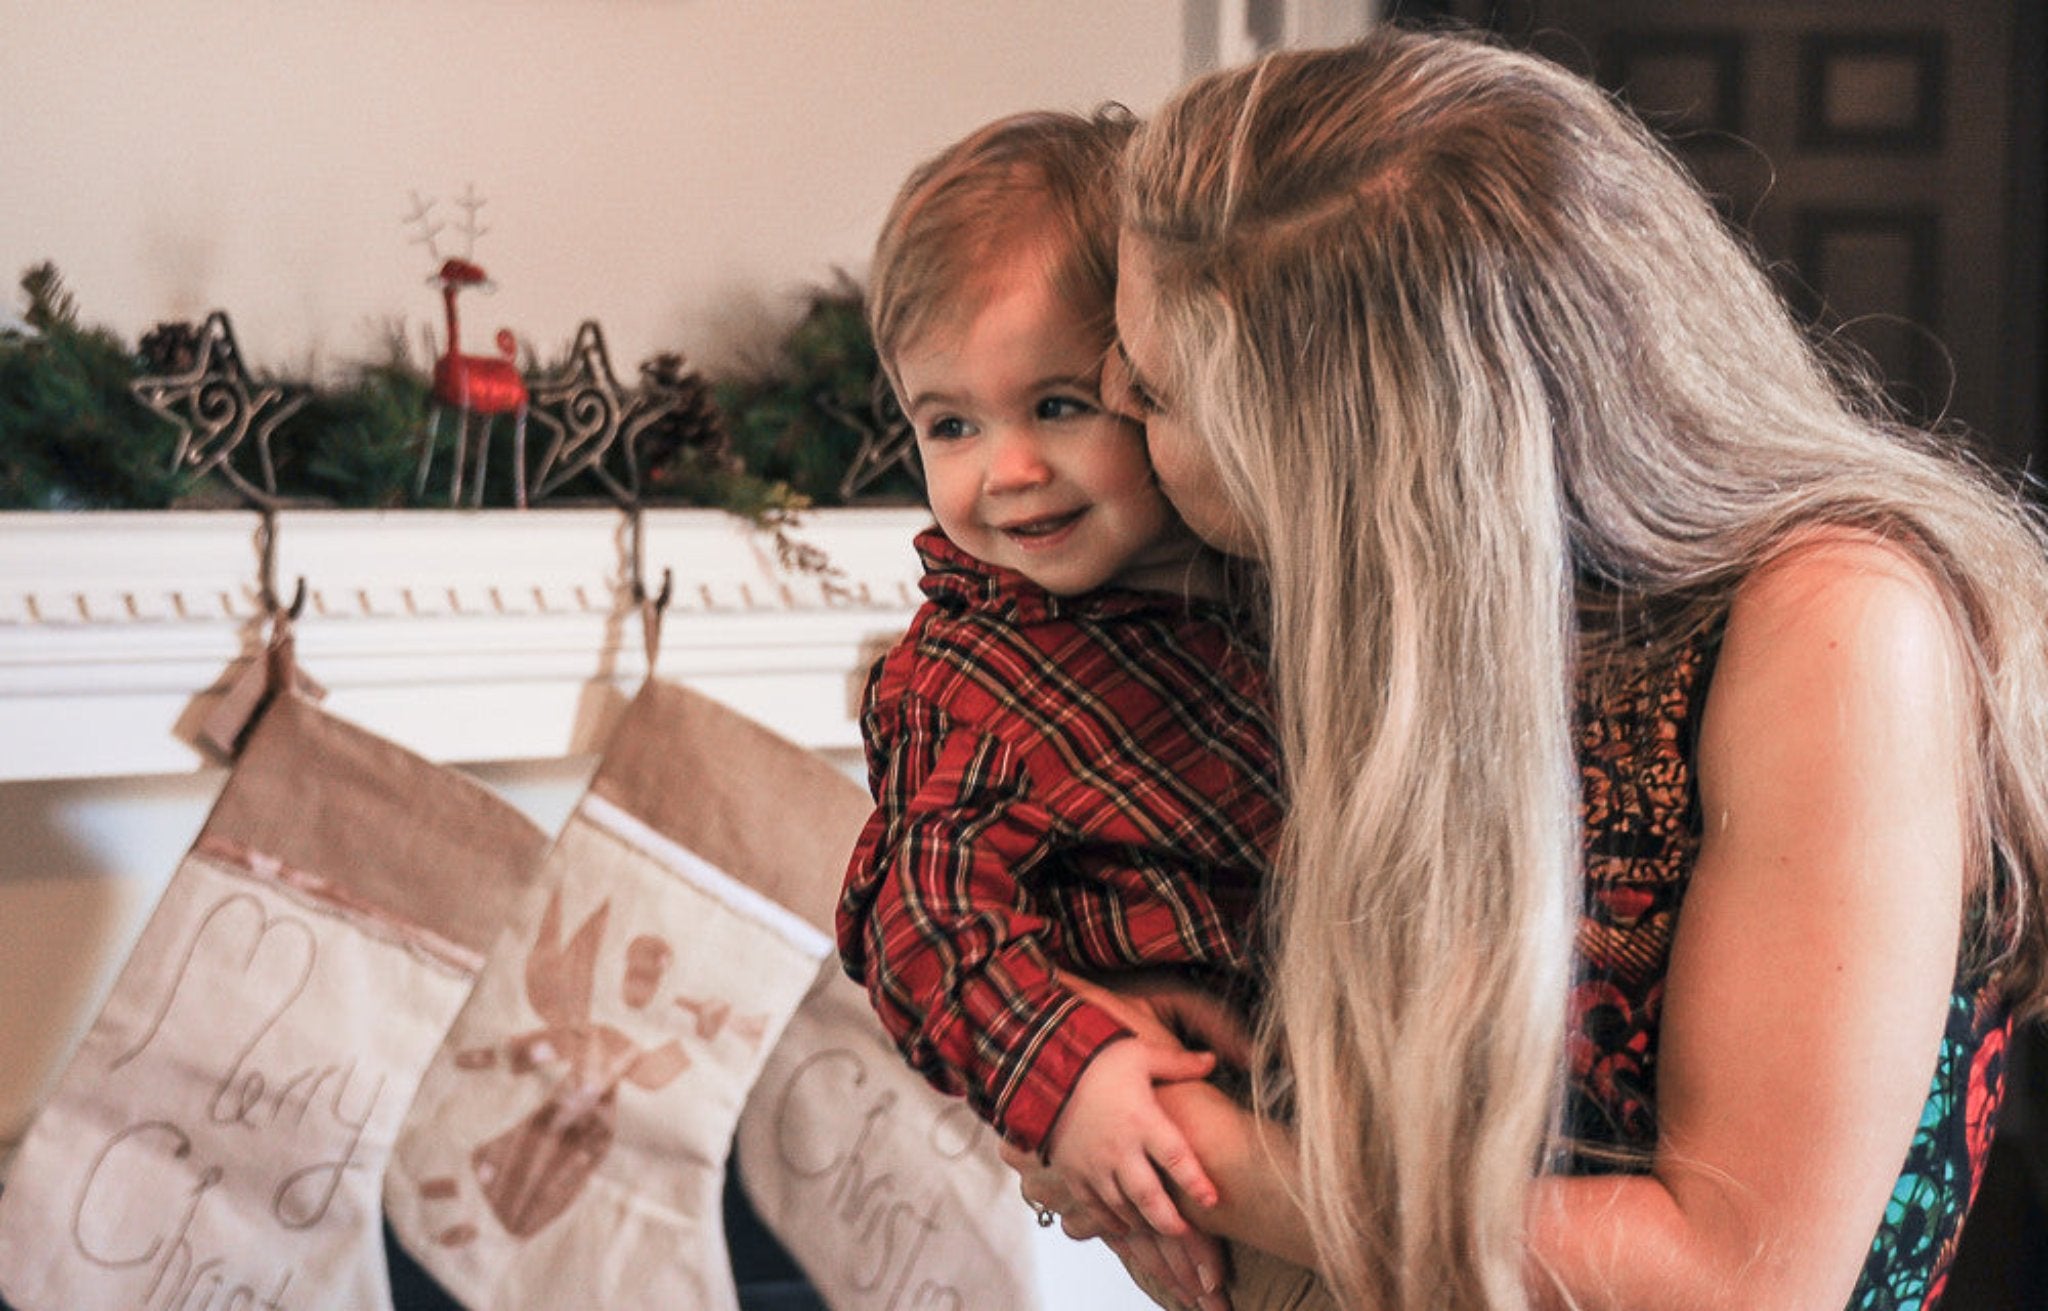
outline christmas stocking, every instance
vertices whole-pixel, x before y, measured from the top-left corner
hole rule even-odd
[[[876,1019],[861,988],[836,971],[799,1008],[757,1084],[738,1131],[739,1173],[750,1202],[833,1311],[876,1311],[913,1307],[945,1311],[1026,1311],[1040,1305],[1033,1273],[1029,1213],[1018,1196],[1017,1179],[997,1155],[995,1135],[960,1100],[941,1097],[905,1064]]]
[[[199,837],[174,874],[110,994],[16,1158],[0,1201],[0,1290],[19,1311],[73,1311],[99,1307],[360,1309],[390,1306],[379,1214],[379,1182],[406,1105],[502,923],[540,862],[546,837],[486,789],[328,716],[294,695],[281,695],[261,717]]]
[[[814,785],[830,767],[685,689],[650,680],[627,709],[588,792],[569,818],[522,913],[495,946],[476,987],[422,1083],[384,1185],[391,1228],[412,1256],[471,1309],[669,1307],[729,1311],[737,1305],[723,1233],[721,1194],[733,1129],[748,1091],[794,1008],[819,976],[830,939],[780,903],[774,877],[755,878],[758,851],[782,841],[777,832],[819,828]]]
[[[904,1062],[861,991],[833,962],[801,1003],[751,1092],[737,1132],[738,1173],[751,1205],[833,1311],[883,1311],[890,1308],[1021,1311],[1039,1306],[1033,1273],[1031,1224],[992,1134],[960,1100],[942,1097]],[[850,850],[872,807],[865,790],[823,762],[740,721],[724,722],[706,712],[684,751],[687,768],[721,776],[722,788],[689,821],[721,845],[728,866],[829,932]],[[803,824],[787,823],[790,796],[802,796]]]

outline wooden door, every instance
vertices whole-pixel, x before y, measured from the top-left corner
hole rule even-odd
[[[1450,16],[1493,28],[1614,88],[1666,136],[1732,221],[1748,230],[1796,309],[1865,352],[1897,401],[1922,420],[1948,419],[1968,430],[1994,458],[2037,466],[2043,451],[2040,417],[2042,244],[2041,187],[2043,6],[2036,0],[1444,0],[1394,5],[1396,14]]]

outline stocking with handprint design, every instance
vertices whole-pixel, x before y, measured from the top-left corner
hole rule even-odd
[[[650,682],[627,710],[590,787],[568,819],[524,908],[495,946],[474,991],[421,1084],[385,1182],[386,1214],[405,1250],[465,1305],[480,1311],[502,1308],[686,1306],[711,1311],[736,1308],[720,1208],[726,1162],[743,1101],[791,1012],[818,977],[830,942],[820,931],[726,869],[731,848],[692,818],[708,790],[704,780],[673,767],[710,715],[730,716],[672,685]]]

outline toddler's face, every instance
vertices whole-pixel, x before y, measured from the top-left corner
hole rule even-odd
[[[956,329],[934,329],[901,353],[897,371],[923,463],[931,505],[941,528],[956,545],[985,562],[1015,570],[1050,592],[1067,596],[1107,585],[1174,588],[1193,546],[1154,481],[1140,427],[1103,407],[1099,389],[1104,350],[1084,319],[1055,295],[1037,263],[1016,261],[993,278],[987,297]]]

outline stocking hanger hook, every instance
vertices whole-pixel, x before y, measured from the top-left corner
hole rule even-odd
[[[293,597],[288,606],[282,605],[276,587],[277,510],[272,504],[259,507],[260,518],[258,534],[261,600],[268,616],[274,620],[280,617],[295,622],[304,610],[307,598],[307,587],[303,574],[296,579]]]
[[[661,622],[672,597],[674,570],[665,566],[662,571],[661,587],[658,593],[650,594],[646,585],[644,515],[643,507],[636,498],[625,505],[630,553],[630,584],[632,600],[640,609],[648,670],[651,674],[659,647]]]
[[[658,594],[650,594],[645,584],[644,512],[637,501],[627,507],[631,555],[631,592],[634,603],[644,605],[651,603],[658,610],[664,610],[672,599],[673,571],[668,567],[663,567],[661,588]]]

